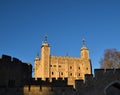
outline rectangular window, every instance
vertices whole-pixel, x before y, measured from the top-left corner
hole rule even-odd
[[[61,72],[61,75],[63,75],[63,72]]]
[[[52,75],[54,75],[54,72],[52,72]]]

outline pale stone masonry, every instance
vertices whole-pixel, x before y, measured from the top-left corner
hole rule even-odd
[[[87,47],[84,45],[84,41],[83,40],[83,45],[80,51],[81,58],[80,56],[80,58],[76,58],[68,56],[51,56],[50,53],[50,46],[47,41],[47,39],[46,37],[43,43],[42,42],[41,51],[41,58],[40,58],[37,56],[34,61],[34,75],[35,79],[39,78],[43,78],[41,79],[44,80],[47,78],[50,79],[54,78],[58,79],[59,78],[68,78],[68,85],[73,85],[75,84],[75,80],[81,79],[85,80],[84,79],[85,74],[91,74],[92,70],[91,72],[91,63],[89,55],[89,51]]]

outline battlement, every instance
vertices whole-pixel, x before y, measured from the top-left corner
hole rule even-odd
[[[53,86],[60,87],[67,86],[68,79],[67,78],[61,79],[63,78],[57,78],[59,79],[53,78],[51,79],[47,78],[44,80],[43,80],[40,78],[34,79],[36,78],[32,78],[30,82],[26,84],[29,85],[39,85],[46,86],[50,86],[55,87]]]
[[[72,93],[75,93],[73,86],[71,86],[67,85],[67,80],[69,79],[65,78],[66,79],[58,78],[59,79],[53,78],[51,79],[47,78],[44,80],[43,80],[40,78],[34,79],[36,78],[32,78],[29,84],[26,84],[24,87],[24,93],[27,94],[34,95],[38,95],[38,93],[41,95],[63,95],[64,92],[65,94],[66,95],[75,95]]]
[[[7,64],[11,63],[15,64],[13,63],[18,64],[22,64],[23,62],[18,59],[14,57],[13,58],[10,56],[6,55],[2,55],[0,59],[0,63],[6,63]],[[23,64],[32,65],[29,63],[30,64],[26,63],[25,63]]]
[[[17,64],[21,64],[22,62],[18,59],[13,57],[13,58],[10,56],[6,55],[2,55],[2,57],[0,59],[0,64],[4,64],[8,65],[6,64],[10,65],[11,63],[14,64],[14,63]]]
[[[2,55],[2,56],[0,60],[4,61],[5,62],[17,62],[15,63],[22,62],[20,60],[16,58],[12,58],[11,56],[6,55]]]
[[[96,81],[94,80],[103,80],[108,79],[106,80],[110,79],[108,80],[114,79],[118,79],[119,81],[120,77],[120,74],[119,76],[120,72],[120,69],[96,69],[95,68],[94,73],[95,71],[94,76],[91,74],[86,74],[85,76],[85,80],[84,81],[82,80],[76,80],[76,83],[80,82],[78,83],[83,84],[87,83],[86,84]]]
[[[9,62],[11,62],[12,59],[11,56],[6,55],[2,55],[0,59],[0,61]]]
[[[24,83],[32,78],[32,65],[28,63],[24,63],[18,59],[13,57],[13,58],[10,56],[6,55],[2,55],[1,59],[0,60],[0,76],[3,76],[1,77],[0,78],[0,87],[1,85],[10,86],[16,86],[14,85],[19,86],[24,85]]]
[[[109,78],[110,76],[117,77],[118,77],[120,70],[120,69],[95,69],[94,74],[95,72],[95,77],[96,79],[103,78]]]

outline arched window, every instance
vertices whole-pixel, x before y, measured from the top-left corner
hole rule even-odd
[[[70,69],[72,69],[72,66],[70,66]]]
[[[70,73],[70,76],[72,76],[72,73]]]

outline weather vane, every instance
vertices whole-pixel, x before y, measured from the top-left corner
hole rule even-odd
[[[45,35],[44,42],[45,43],[47,43],[47,37],[49,36]]]
[[[83,45],[84,47],[85,44],[85,38],[82,39]]]

